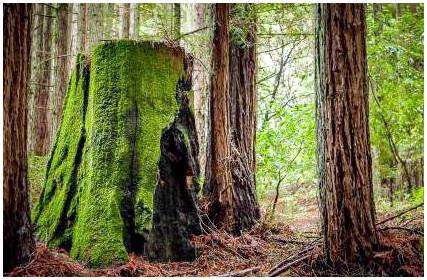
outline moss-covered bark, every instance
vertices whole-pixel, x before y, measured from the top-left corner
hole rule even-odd
[[[92,51],[90,71],[80,58],[70,83],[63,119],[49,162],[46,177],[45,188],[33,215],[38,236],[52,246],[59,246],[71,250],[72,257],[97,267],[125,261],[129,252],[142,252],[152,222],[153,193],[156,186],[160,154],[160,141],[163,129],[171,125],[179,111],[180,105],[177,96],[178,85],[185,77],[185,53],[181,50],[147,42],[115,41],[99,45]]]

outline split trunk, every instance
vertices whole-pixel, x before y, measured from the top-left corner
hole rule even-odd
[[[248,24],[247,38],[249,45],[243,45],[233,37],[230,38],[229,20],[230,16],[230,4],[215,4],[215,26],[213,43],[212,66],[212,79],[210,120],[211,124],[210,135],[207,149],[208,151],[204,191],[209,200],[208,214],[215,225],[239,235],[242,230],[251,228],[260,217],[259,208],[255,191],[255,155],[254,151],[256,110],[255,77],[255,29],[253,24]],[[237,9],[237,4],[233,10],[233,17]]]

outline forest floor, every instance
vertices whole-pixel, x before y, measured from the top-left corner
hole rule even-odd
[[[374,255],[374,263],[368,264],[368,271],[361,268],[348,266],[332,269],[323,262],[320,235],[320,223],[316,197],[312,186],[288,187],[279,200],[276,210],[275,220],[270,222],[263,220],[255,228],[239,237],[233,236],[221,231],[216,231],[193,237],[192,241],[200,253],[199,257],[193,262],[150,263],[145,257],[131,254],[127,263],[104,269],[91,269],[71,259],[66,251],[59,249],[49,249],[44,243],[37,243],[37,248],[30,262],[26,265],[15,269],[9,276],[266,276],[270,275],[291,276],[344,276],[383,275],[424,276],[423,261],[423,240],[424,222],[423,206],[396,217],[398,213],[415,205],[414,202],[396,204],[391,208],[377,207],[377,221],[383,221],[391,217],[390,221],[377,226],[383,248]],[[267,209],[273,195],[272,193],[261,199],[262,208]],[[33,177],[29,179],[33,182],[37,182]],[[31,191],[37,195],[38,189]],[[377,205],[383,205],[377,201]]]
[[[193,242],[202,254],[193,262],[150,263],[145,257],[131,255],[126,264],[104,269],[90,269],[79,263],[70,259],[68,253],[60,249],[48,249],[45,244],[38,243],[36,251],[31,261],[26,265],[16,269],[8,276],[244,276],[266,276],[273,273],[283,276],[333,276],[391,275],[385,270],[365,271],[358,267],[348,267],[342,268],[338,271],[329,269],[324,265],[319,265],[322,254],[321,245],[318,235],[311,232],[294,232],[287,225],[277,225],[259,226],[239,237],[235,237],[223,232],[215,232],[199,236],[193,238]],[[376,254],[383,264],[394,265],[394,273],[404,276],[422,276],[424,272],[423,267],[423,212],[421,208],[411,214],[411,221],[400,226],[411,230],[393,230],[380,232],[382,244],[392,245],[393,249]],[[387,228],[396,227],[400,225],[389,222],[393,225],[387,225]],[[277,265],[287,259],[285,263]],[[396,262],[399,257],[400,261]]]

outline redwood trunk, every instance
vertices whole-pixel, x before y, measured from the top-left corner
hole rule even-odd
[[[3,161],[4,165],[3,206],[3,259],[4,271],[8,272],[14,267],[26,262],[34,249],[34,241],[32,236],[30,222],[27,177],[27,103],[28,82],[30,75],[31,17],[32,4],[4,4],[3,46],[4,50],[3,57],[4,61],[3,70],[4,91],[3,95],[4,125]]]
[[[375,213],[373,199],[370,141],[368,121],[368,97],[367,76],[365,10],[363,4],[319,4],[317,8],[316,49],[317,125],[319,186],[323,220],[323,229],[326,258],[333,263],[363,261],[372,256],[374,250],[379,242],[375,228]]]

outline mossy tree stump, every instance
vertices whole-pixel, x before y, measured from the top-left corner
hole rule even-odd
[[[125,261],[129,252],[142,253],[150,235],[150,243],[161,244],[156,248],[165,252],[159,260],[174,259],[170,253],[181,254],[181,259],[194,259],[194,250],[188,242],[188,235],[200,233],[200,222],[196,209],[195,194],[198,190],[199,166],[197,162],[198,147],[193,114],[189,106],[189,96],[191,91],[191,61],[187,58],[183,50],[147,42],[115,41],[99,45],[92,51],[90,64],[80,55],[70,82],[65,104],[63,119],[48,162],[44,189],[32,216],[38,237],[52,246],[65,248],[71,252],[71,256],[94,267],[106,266]],[[174,218],[179,225],[168,223],[175,236],[169,236],[164,226],[157,225]],[[159,242],[158,238],[168,239],[181,238],[178,247],[171,248],[170,242]],[[179,157],[179,170],[171,163]],[[153,194],[157,185],[156,202],[153,206]],[[153,208],[156,217],[152,224]],[[182,255],[185,250],[192,254]],[[169,142],[172,135],[177,137]],[[182,251],[179,246],[185,247]]]

